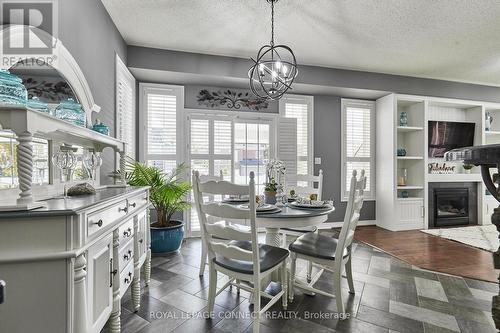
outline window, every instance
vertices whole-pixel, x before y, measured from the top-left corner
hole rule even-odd
[[[249,175],[252,170],[255,174],[256,191],[262,194],[264,190],[265,174],[267,162],[274,153],[274,116],[262,117],[255,117],[239,114],[235,112],[228,113],[211,110],[209,115],[194,110],[186,116],[187,139],[188,138],[188,159],[191,170],[198,170],[201,175],[207,175],[218,176],[222,170],[223,179],[239,184],[247,184]],[[195,235],[200,231],[199,221],[195,210],[191,208],[188,218],[187,230],[191,236]],[[207,200],[214,199],[209,196]]]
[[[181,127],[178,120],[182,112],[184,99],[183,96],[183,87],[175,86],[145,84],[141,84],[141,109],[140,114],[144,116],[140,120],[140,124],[142,131],[140,146],[143,147],[140,160],[145,161],[148,165],[152,165],[161,169],[166,173],[171,172],[181,160],[181,153],[182,149],[181,142],[176,138],[181,137],[179,132]]]
[[[367,180],[365,194],[365,198],[370,199],[375,199],[375,118],[375,103],[370,101],[342,99],[341,105],[342,113],[342,199],[347,200],[351,176],[354,169],[359,170],[364,169]]]
[[[127,155],[135,159],[136,157],[136,107],[135,102],[136,98],[135,79],[117,54],[116,59],[116,137],[120,140],[124,141],[127,145]]]
[[[284,117],[297,119],[297,174],[313,174],[313,113],[313,96],[287,95],[280,100],[279,110],[280,108],[280,115]]]

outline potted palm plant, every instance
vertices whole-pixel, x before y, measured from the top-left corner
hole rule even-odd
[[[178,165],[171,173],[166,174],[161,170],[155,167],[146,165],[135,161],[130,161],[129,173],[127,175],[128,184],[132,186],[150,186],[150,201],[156,211],[157,220],[151,224],[151,250],[155,253],[163,253],[176,251],[180,248],[184,235],[184,222],[172,219],[174,213],[183,211],[189,208],[191,204],[185,200],[191,188],[191,184],[181,179],[185,169],[184,164]]]

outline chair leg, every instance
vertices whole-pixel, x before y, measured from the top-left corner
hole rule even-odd
[[[207,252],[206,248],[205,243],[206,242],[202,241],[202,248],[201,259],[200,264],[199,275],[201,278],[204,274],[204,271],[206,266],[207,258]]]
[[[260,304],[261,300],[260,293],[260,284],[257,280],[254,284],[253,301],[254,299],[253,306],[253,312],[254,316],[253,325],[253,333],[259,333],[260,325],[260,311],[261,309]]]
[[[352,259],[349,255],[349,258],[347,262],[346,263],[345,268],[347,280],[348,281],[349,291],[350,294],[355,294],[352,272],[352,263],[351,259]]]
[[[283,293],[282,298],[282,305],[284,310],[288,309],[287,308],[288,300],[288,284],[287,269],[286,260],[282,262],[281,273],[281,281]]]
[[[240,293],[240,289],[239,285],[241,282],[241,280],[237,279],[236,278],[237,288],[237,292],[238,296]]]
[[[290,282],[288,288],[288,296],[290,303],[293,302],[294,296],[295,275],[296,271],[296,257],[295,253],[292,252],[291,255],[291,259],[290,278]]]
[[[310,283],[312,280],[312,271],[313,265],[312,261],[308,261],[308,264],[306,278],[307,283]]]
[[[209,313],[212,313],[214,309],[215,300],[215,296],[217,287],[217,272],[214,267],[213,264],[209,263],[209,286],[208,305],[208,309]]]
[[[336,300],[337,310],[340,315],[340,319],[344,317],[344,308],[342,300],[341,287],[342,270],[340,269],[334,273],[334,282],[333,280],[334,288],[334,292]]]

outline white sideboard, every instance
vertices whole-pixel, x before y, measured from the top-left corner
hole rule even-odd
[[[98,190],[96,194],[64,199],[50,199],[45,202],[45,207],[29,211],[0,212],[0,278],[6,282],[6,302],[0,306],[0,332],[81,333],[99,333],[109,319],[109,327],[112,332],[120,332],[120,300],[127,290],[132,291],[132,300],[136,311],[140,306],[140,280],[142,267],[146,286],[150,278],[150,248],[148,187],[111,187]]]

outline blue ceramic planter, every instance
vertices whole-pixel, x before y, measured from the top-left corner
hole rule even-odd
[[[172,221],[170,222],[175,225],[165,228],[159,228],[154,226],[154,224],[151,225],[151,251],[154,253],[165,253],[177,251],[180,247],[184,236],[184,223],[181,221]]]

